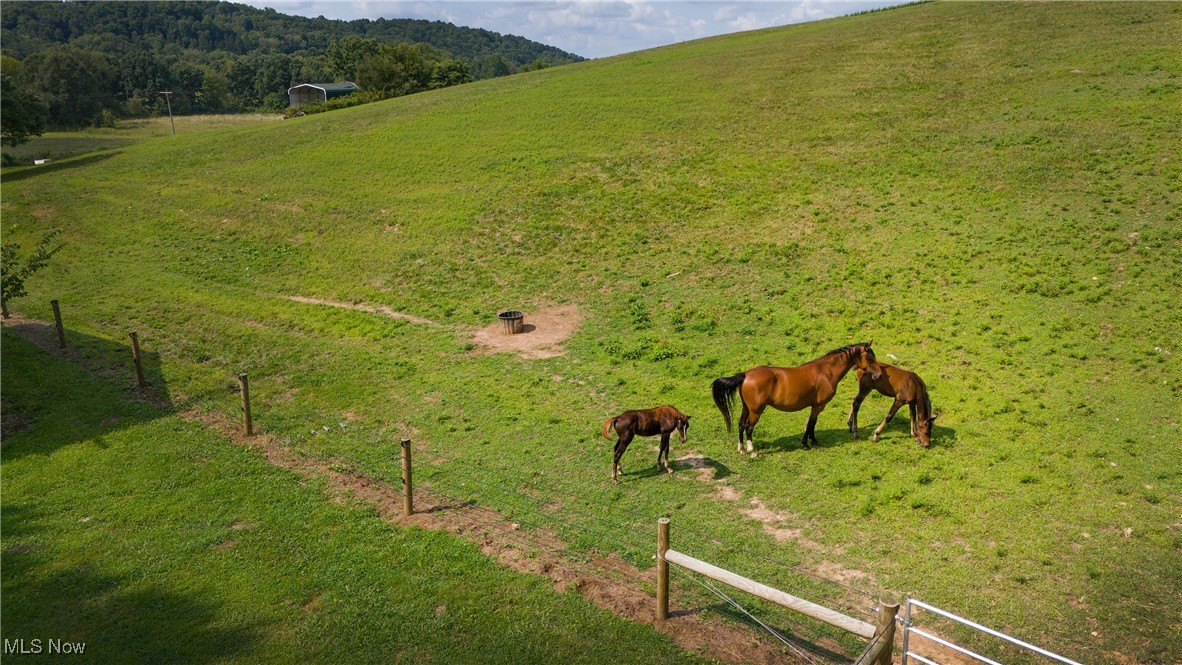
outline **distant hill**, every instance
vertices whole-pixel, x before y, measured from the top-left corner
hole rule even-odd
[[[354,80],[357,66],[368,56],[397,59],[409,51],[390,51],[395,45],[414,45],[425,64],[424,82],[416,87],[395,83],[385,86],[407,92],[585,60],[580,56],[519,37],[437,21],[389,19],[347,21],[300,17],[228,2],[6,2],[0,10],[0,43],[5,60],[32,61],[25,81],[45,98],[50,107],[51,126],[85,125],[95,121],[104,109],[123,116],[162,112],[159,90],[173,89],[173,109],[179,112],[215,112],[254,109],[278,110],[287,104],[283,92],[290,84],[312,81]],[[432,66],[440,73],[439,83],[427,83]],[[85,71],[84,81],[72,81],[71,75]]]
[[[354,36],[392,43],[425,43],[472,63],[488,56],[501,56],[515,66],[526,65],[539,59],[557,64],[584,60],[581,56],[517,36],[463,27],[444,22],[408,19],[363,19],[348,21],[300,17],[228,2],[5,2],[0,13],[0,29],[4,30],[3,53],[20,60],[51,44],[70,44],[112,52],[149,47],[159,50],[183,49],[209,53],[221,51],[233,54],[293,54],[327,49],[333,39]]]

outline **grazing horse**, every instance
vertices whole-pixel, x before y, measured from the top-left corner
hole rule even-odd
[[[871,442],[876,442],[881,433],[902,405],[907,404],[910,408],[911,436],[915,437],[922,447],[929,448],[932,425],[938,416],[933,414],[926,385],[916,373],[885,363],[877,363],[879,373],[877,377],[859,368],[857,372],[859,391],[853,401],[848,421],[850,431],[857,440],[857,414],[862,401],[873,389],[895,400],[883,422],[877,428],[871,438]]]
[[[613,418],[609,418],[604,421],[601,431],[602,436],[610,440],[609,430],[614,429],[618,437],[615,447],[611,477],[612,481],[618,483],[617,476],[621,458],[634,436],[648,436],[661,435],[661,441],[657,461],[658,469],[663,459],[667,473],[673,473],[668,460],[670,445],[670,436],[674,431],[679,434],[681,442],[685,443],[690,416],[684,414],[672,406],[666,405],[643,410],[628,410]]]
[[[734,376],[716,379],[712,385],[713,398],[725,419],[729,432],[731,427],[731,408],[737,392],[743,405],[739,423],[739,453],[743,452],[744,432],[747,438],[746,451],[755,457],[752,432],[766,406],[789,412],[811,408],[811,413],[802,442],[802,449],[810,449],[809,441],[816,443],[815,426],[818,415],[835,395],[838,383],[852,367],[875,374],[880,370],[875,370],[876,360],[870,341],[838,348],[813,361],[797,367],[780,367],[760,366]]]

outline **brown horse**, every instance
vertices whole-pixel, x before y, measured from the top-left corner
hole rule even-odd
[[[871,438],[871,442],[876,442],[881,433],[902,405],[907,404],[910,408],[911,436],[915,437],[922,447],[929,448],[932,425],[938,416],[933,414],[926,385],[916,373],[885,363],[876,363],[879,373],[877,377],[861,369],[857,370],[859,392],[853,401],[848,421],[850,432],[857,438],[857,416],[860,405],[866,396],[873,390],[895,400],[883,422],[877,428]]]
[[[731,425],[731,408],[736,392],[740,396],[743,406],[739,422],[739,452],[743,451],[744,432],[747,438],[747,452],[755,456],[752,432],[766,406],[789,412],[811,408],[811,413],[802,442],[802,449],[810,449],[809,441],[816,443],[815,426],[818,415],[835,395],[837,385],[849,370],[856,366],[861,371],[877,373],[875,356],[871,346],[872,342],[844,346],[834,350],[815,360],[797,367],[778,367],[760,366],[734,376],[716,379],[712,385],[714,401],[724,416],[729,432]]]
[[[618,437],[615,447],[611,477],[613,482],[618,482],[617,477],[621,458],[634,437],[661,435],[661,441],[658,453],[657,464],[660,468],[663,456],[666,473],[672,473],[668,458],[670,446],[670,436],[674,431],[679,434],[681,442],[685,443],[690,417],[671,406],[666,405],[644,410],[628,410],[613,418],[606,419],[601,430],[602,436],[610,440],[609,429],[614,429]]]

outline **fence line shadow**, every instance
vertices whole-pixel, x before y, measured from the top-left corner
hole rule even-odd
[[[96,164],[121,154],[121,151],[116,150],[73,158],[68,158],[61,161],[53,161],[48,164],[38,166],[16,167],[7,167],[0,175],[0,179],[9,182],[18,181],[50,173]]]
[[[141,363],[147,386],[138,388],[130,340],[125,345],[103,338],[66,330],[67,349],[57,351],[57,333],[53,326],[37,322],[20,320],[4,323],[2,334],[4,372],[1,377],[4,398],[0,402],[3,456],[7,462],[32,453],[42,454],[83,441],[91,441],[103,447],[105,435],[152,420],[176,411],[162,372],[159,355],[146,348],[147,340],[141,339]],[[81,386],[69,380],[65,365],[73,362],[94,368],[100,380],[91,386]],[[35,425],[52,429],[54,436],[22,437],[17,435]],[[55,412],[61,413],[63,404],[68,404],[69,418],[54,417]],[[98,390],[117,399],[96,399],[96,385]]]

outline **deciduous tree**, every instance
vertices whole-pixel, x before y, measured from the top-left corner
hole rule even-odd
[[[28,141],[30,137],[40,135],[44,132],[48,115],[48,110],[45,104],[38,96],[7,76],[0,76],[0,143],[14,147]]]

